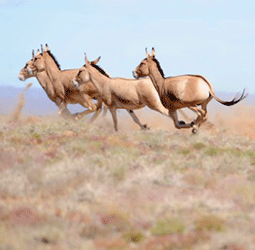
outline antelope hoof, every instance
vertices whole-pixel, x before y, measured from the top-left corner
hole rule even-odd
[[[198,130],[194,128],[192,129],[192,133],[193,135],[197,134]]]
[[[77,113],[73,115],[74,120],[76,120],[76,121],[82,118],[82,116],[78,113]]]
[[[148,128],[147,124],[145,124],[142,126],[142,130],[149,130],[149,126]]]
[[[183,121],[179,121],[179,123],[178,121],[179,125],[183,125],[187,124]]]
[[[196,125],[194,128],[193,126],[192,133],[194,135],[198,133],[198,127]]]

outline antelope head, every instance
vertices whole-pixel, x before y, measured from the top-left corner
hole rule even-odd
[[[44,71],[46,69],[44,60],[43,55],[38,49],[36,55],[33,54],[32,62],[33,63],[28,66],[28,70],[30,73],[31,74],[35,75],[40,72]]]
[[[36,75],[32,73],[34,72],[30,72],[32,71],[28,69],[32,66],[33,63],[34,51],[33,49],[32,54],[32,59],[30,59],[20,71],[18,77],[20,81],[25,81],[27,79],[35,76]]]
[[[133,76],[137,79],[148,76],[150,72],[150,70],[149,66],[151,62],[155,59],[155,50],[156,49],[152,48],[152,55],[150,55],[146,47],[145,52],[146,50],[146,55],[147,57],[141,61],[141,63],[137,66],[133,72]]]
[[[90,82],[90,77],[86,66],[87,62],[87,56],[86,58],[86,64],[80,68],[77,74],[73,79],[73,83],[76,88],[79,88],[80,85],[88,82],[89,80]],[[91,62],[89,62],[89,64],[94,65],[98,63],[101,57],[98,57],[97,59]]]
[[[134,78],[139,79],[139,78],[148,76],[149,74],[148,58],[143,59],[140,63],[135,69],[132,73],[133,73]],[[150,56],[147,50],[147,48],[145,49],[147,56],[147,57]]]

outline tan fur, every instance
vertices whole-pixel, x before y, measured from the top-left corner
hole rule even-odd
[[[45,71],[38,72],[34,71],[33,72],[29,71],[29,68],[33,66],[33,58],[26,63],[26,65],[20,70],[19,77],[18,75],[19,80],[24,81],[32,77],[36,77],[39,83],[45,91],[51,101],[56,102],[55,93],[55,91],[51,82]]]
[[[72,81],[73,77],[78,73],[78,69],[68,70],[63,71],[59,69],[52,58],[48,54],[49,49],[47,46],[45,51],[42,47],[42,54],[38,51],[36,56],[33,55],[34,58],[27,62],[26,66],[21,70],[19,76],[20,80],[25,80],[30,77],[36,77],[48,96],[59,108],[59,114],[65,117],[69,117],[80,118],[84,115],[94,112],[96,112],[91,119],[92,122],[98,116],[101,111],[102,107],[102,101],[97,91],[92,83],[78,90],[73,87]],[[77,104],[77,103],[89,109],[77,114],[73,115],[69,112],[67,108],[67,104]],[[94,97],[98,101],[96,105],[93,101]]]
[[[137,80],[133,79],[117,78],[109,78],[100,73],[98,70],[91,66],[91,64],[86,57],[86,67],[82,67],[81,71],[84,72],[75,78],[74,77],[74,82],[78,81],[79,84],[84,83],[86,84],[88,81],[92,81],[95,86],[100,94],[104,103],[107,105],[112,115],[114,123],[114,127],[116,131],[118,131],[116,109],[126,109],[132,117],[135,122],[143,129],[147,127],[141,124],[139,120],[136,116],[132,110],[140,109],[146,106],[167,116],[168,116],[168,110],[164,108],[160,101],[159,96],[149,78]]]
[[[135,77],[140,78],[140,77],[149,76],[159,94],[162,103],[169,111],[170,116],[173,118],[176,128],[188,128],[193,127],[194,124],[198,126],[198,127],[207,120],[207,105],[213,97],[214,98],[224,105],[229,106],[233,105],[237,103],[246,97],[243,92],[241,96],[237,99],[235,98],[231,101],[227,102],[222,100],[216,96],[212,85],[203,76],[197,75],[186,75],[164,78],[160,71],[159,67],[156,62],[155,55],[155,51],[156,50],[152,49],[152,57],[147,51],[147,58],[142,61],[135,69],[133,73]],[[181,124],[177,119],[176,110],[187,107],[196,112],[198,116],[196,120],[189,124]],[[197,106],[201,104],[201,108]]]

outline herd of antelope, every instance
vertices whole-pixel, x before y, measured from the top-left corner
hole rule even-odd
[[[21,70],[19,74],[19,78],[22,82],[31,77],[36,77],[38,81],[48,96],[59,108],[59,115],[70,118],[78,119],[87,114],[94,112],[90,122],[93,122],[101,112],[104,103],[104,116],[108,108],[112,115],[115,130],[118,131],[116,109],[126,109],[133,119],[142,129],[148,128],[140,122],[133,110],[142,108],[146,106],[153,110],[157,111],[166,116],[170,116],[173,120],[176,128],[192,128],[192,133],[197,133],[199,127],[208,119],[207,110],[207,105],[213,98],[222,104],[228,106],[234,105],[244,99],[247,95],[244,90],[239,98],[235,97],[230,101],[224,101],[216,96],[212,85],[207,79],[200,75],[185,75],[170,77],[165,77],[162,69],[158,61],[155,57],[155,51],[153,47],[151,54],[146,50],[146,58],[134,69],[133,74],[136,79],[116,78],[112,78],[100,67],[97,64],[100,58],[90,62],[85,55],[85,60],[86,64],[79,69],[61,70],[57,61],[46,43],[46,47],[41,46],[41,53],[38,49],[36,54],[32,53],[32,57]],[[178,120],[177,109],[184,115],[182,108],[188,108],[197,114],[197,118],[189,124]],[[80,113],[71,114],[67,108],[67,104],[79,104],[88,109]]]

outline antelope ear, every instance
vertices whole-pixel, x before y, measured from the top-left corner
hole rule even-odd
[[[40,52],[38,48],[36,55],[36,56],[40,55]]]
[[[46,51],[50,51],[50,49],[47,43],[46,45]]]
[[[152,59],[148,51],[147,50],[146,48],[146,53],[148,62],[152,60]]]
[[[86,66],[88,66],[90,63],[86,54],[87,53],[84,53],[85,57]]]
[[[91,64],[97,64],[99,61],[101,57],[100,55],[96,60],[92,61]]]
[[[152,57],[155,58],[155,50],[153,46],[152,49]]]
[[[44,53],[44,49],[42,43],[41,46],[41,53]]]

